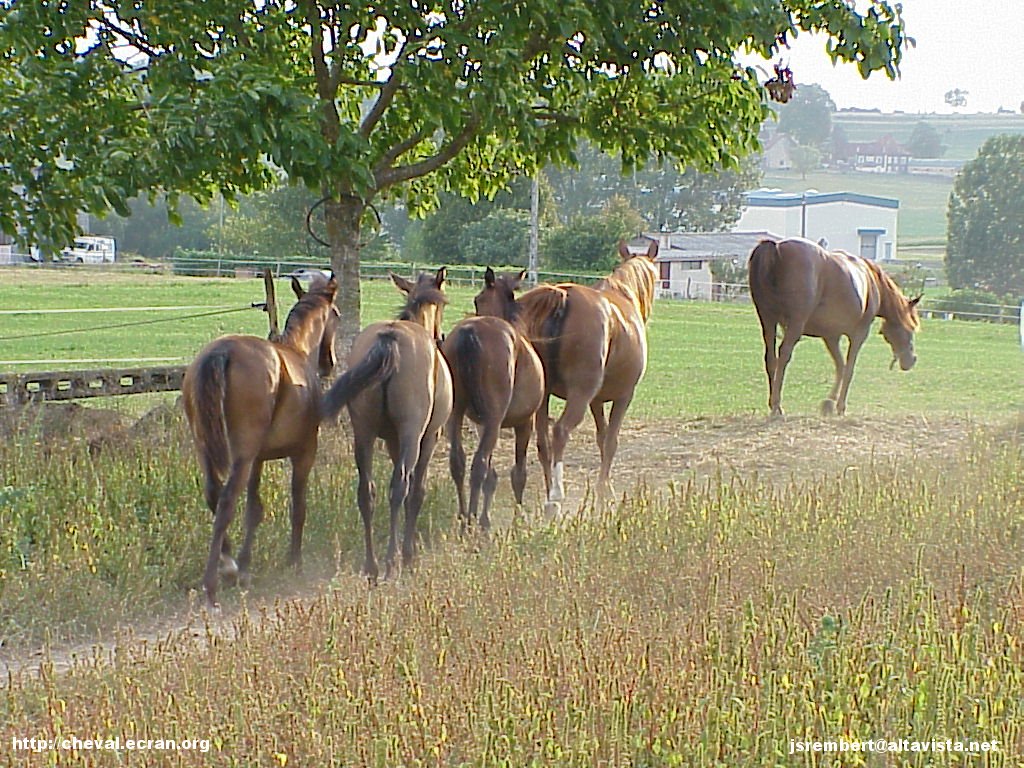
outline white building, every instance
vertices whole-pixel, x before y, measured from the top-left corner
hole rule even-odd
[[[686,299],[717,300],[730,293],[741,293],[746,290],[741,286],[724,285],[715,281],[712,272],[712,262],[727,261],[738,267],[744,266],[753,248],[763,239],[781,240],[778,235],[768,231],[751,231],[745,232],[685,233],[645,233],[629,243],[630,251],[645,252],[649,241],[655,240],[660,244],[656,260],[659,270],[657,296]]]
[[[899,200],[891,198],[847,192],[823,193],[812,190],[801,193],[790,193],[777,190],[762,189],[747,194],[746,207],[735,227],[736,232],[759,230],[775,232],[784,237],[802,236],[814,241],[823,241],[829,249],[841,249],[873,260],[890,260],[895,258]]]

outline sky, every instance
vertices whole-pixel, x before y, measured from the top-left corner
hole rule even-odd
[[[873,73],[868,80],[861,80],[855,65],[841,63],[833,66],[826,53],[824,37],[801,34],[781,56],[793,71],[797,83],[818,83],[829,93],[838,108],[877,108],[884,112],[935,113],[995,112],[1001,107],[1018,112],[1024,97],[1024,0],[902,0],[906,34],[916,39],[916,47],[905,49],[900,79],[891,82],[882,71]],[[954,109],[944,102],[944,93],[956,88],[968,91],[966,106]]]

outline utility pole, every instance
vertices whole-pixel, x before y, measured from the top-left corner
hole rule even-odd
[[[531,188],[531,210],[529,252],[528,279],[531,286],[536,286],[538,282],[539,223],[539,186],[538,177],[535,173],[532,179]]]

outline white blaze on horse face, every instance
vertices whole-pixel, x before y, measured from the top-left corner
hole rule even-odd
[[[552,479],[552,486],[549,495],[549,501],[559,501],[563,500],[565,496],[564,492],[563,473],[563,462],[556,462],[553,468]]]

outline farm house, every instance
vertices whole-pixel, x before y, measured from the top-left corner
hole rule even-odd
[[[736,232],[768,230],[784,237],[802,236],[815,241],[824,240],[830,249],[840,249],[874,260],[888,261],[894,258],[897,250],[897,226],[899,199],[848,192],[823,193],[811,190],[801,193],[787,192],[771,189],[761,189],[747,194],[747,205],[735,228]]]

